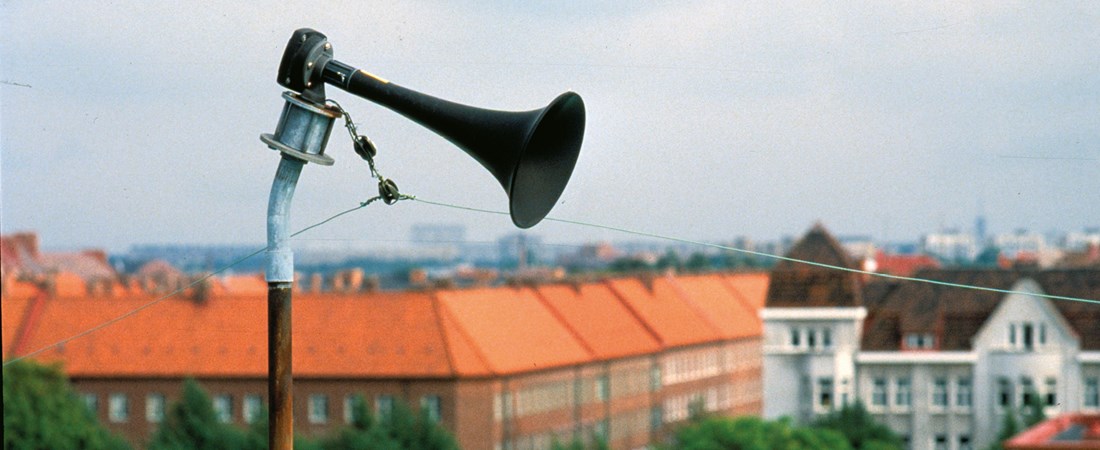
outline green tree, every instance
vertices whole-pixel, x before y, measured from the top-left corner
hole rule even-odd
[[[900,449],[903,445],[901,438],[885,425],[878,422],[874,419],[861,402],[844,405],[840,410],[832,412],[815,420],[813,426],[837,431],[843,434],[853,449],[867,449],[871,448],[880,449]]]
[[[811,450],[843,450],[852,448],[844,436],[835,430],[821,428],[793,426],[788,419],[767,421],[757,417],[747,416],[732,419],[723,417],[711,416],[687,424],[676,431],[674,448],[688,450],[749,449],[767,449],[784,450],[788,449]]]
[[[668,249],[665,254],[658,259],[655,265],[657,269],[682,269],[683,264],[678,254],[674,250]]]
[[[1014,411],[1010,408],[1006,408],[1003,412],[1001,429],[994,443],[988,447],[988,450],[1003,450],[1003,442],[1016,435],[1019,431],[1019,424]]]
[[[1027,429],[1045,420],[1045,414],[1041,396],[1032,388],[1028,388],[1024,395],[1025,401],[1021,412],[1023,420],[1023,428]]]
[[[184,381],[182,397],[180,401],[172,405],[164,420],[156,430],[149,446],[149,450],[204,450],[237,449],[245,447],[247,440],[245,433],[230,425],[221,423],[218,419],[210,398],[196,380],[189,378]]]
[[[695,252],[690,255],[688,260],[685,264],[685,269],[689,271],[696,272],[703,271],[711,268],[711,259],[701,252]]]
[[[426,409],[421,409],[417,415],[403,402],[394,402],[394,408],[389,414],[377,419],[371,416],[364,400],[358,396],[353,399],[352,408],[352,424],[339,430],[321,441],[321,447],[325,449],[374,450],[459,450],[458,444],[452,435],[431,417]]]
[[[3,416],[4,427],[3,440],[5,449],[124,449],[130,446],[120,437],[113,434],[103,427],[78,397],[59,367],[42,365],[22,359],[3,367]]]

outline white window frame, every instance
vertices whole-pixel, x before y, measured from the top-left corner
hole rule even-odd
[[[935,377],[933,380],[931,392],[931,402],[932,408],[940,410],[946,409],[949,405],[949,394],[948,379],[945,377]]]
[[[145,404],[145,417],[147,422],[152,423],[160,423],[165,419],[166,405],[166,398],[163,394],[154,392],[146,395]]]
[[[884,377],[877,377],[872,379],[871,406],[874,408],[885,408],[889,406],[889,387],[888,380]]]
[[[232,395],[223,393],[213,397],[212,402],[213,408],[220,423],[232,423],[234,414],[233,409],[233,399]]]
[[[894,405],[901,409],[909,409],[912,405],[912,380],[908,377],[900,377],[895,380],[896,391],[895,392],[895,400]]]
[[[442,418],[442,404],[440,395],[424,395],[420,399],[420,403],[421,409],[425,410],[428,418],[433,422],[439,423]]]
[[[1100,377],[1086,377],[1083,390],[1084,396],[1082,404],[1087,409],[1096,409],[1100,408]]]
[[[262,410],[263,400],[262,396],[258,394],[245,394],[242,398],[242,418],[246,424],[250,424],[254,423],[260,418],[258,416]]]
[[[129,421],[130,409],[128,396],[123,393],[111,393],[108,397],[108,420],[113,423],[125,423]]]
[[[959,377],[956,382],[955,406],[964,409],[968,409],[972,407],[973,401],[973,380],[969,377]]]
[[[308,411],[307,418],[310,424],[324,424],[328,422],[329,418],[329,400],[327,395],[323,394],[311,394],[308,398]]]

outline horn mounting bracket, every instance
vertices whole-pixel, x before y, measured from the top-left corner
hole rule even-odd
[[[292,35],[284,51],[278,71],[277,81],[281,86],[301,94],[303,98],[315,103],[324,103],[325,99],[324,83],[322,76],[325,67],[333,58],[332,46],[323,33],[307,28],[303,28],[295,31]]]

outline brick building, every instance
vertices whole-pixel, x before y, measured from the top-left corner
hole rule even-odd
[[[756,274],[667,275],[513,287],[362,293],[297,293],[293,303],[295,432],[316,436],[348,423],[352,396],[363,395],[377,414],[386,414],[397,400],[424,408],[451,430],[465,449],[548,448],[552,442],[597,434],[606,437],[613,448],[637,448],[666,436],[669,426],[686,419],[692,403],[724,415],[761,413],[761,322],[757,313],[763,306],[769,276]],[[165,299],[119,322],[34,356],[39,362],[60,361],[74,385],[102,422],[141,447],[180,393],[183,378],[196,377],[210,393],[222,420],[243,426],[253,419],[266,398],[266,297],[214,292],[200,301],[184,296]],[[30,352],[95,327],[147,304],[157,298],[131,290],[107,296],[58,296],[24,286],[3,292],[3,358]]]

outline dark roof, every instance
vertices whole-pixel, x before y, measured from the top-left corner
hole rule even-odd
[[[796,262],[783,260],[774,267],[768,291],[766,302],[767,307],[844,307],[859,306],[863,305],[861,274]],[[792,248],[786,256],[793,259],[808,261],[851,269],[859,268],[840,244],[819,222],[813,226]]]
[[[865,291],[866,298],[874,299],[868,302],[868,316],[864,324],[861,349],[871,351],[899,350],[903,335],[910,333],[935,334],[939,350],[969,350],[974,336],[1006,296],[1002,293],[914,282],[877,281],[868,284]],[[914,277],[939,281],[1007,290],[1024,278],[1035,279],[1045,294],[1090,299],[1100,299],[1100,269],[1063,269],[1047,271],[990,269],[930,269],[918,272]],[[1100,335],[1094,331],[1100,329],[1100,305],[1062,300],[1053,300],[1053,304],[1081,339],[1082,350],[1100,350]]]

